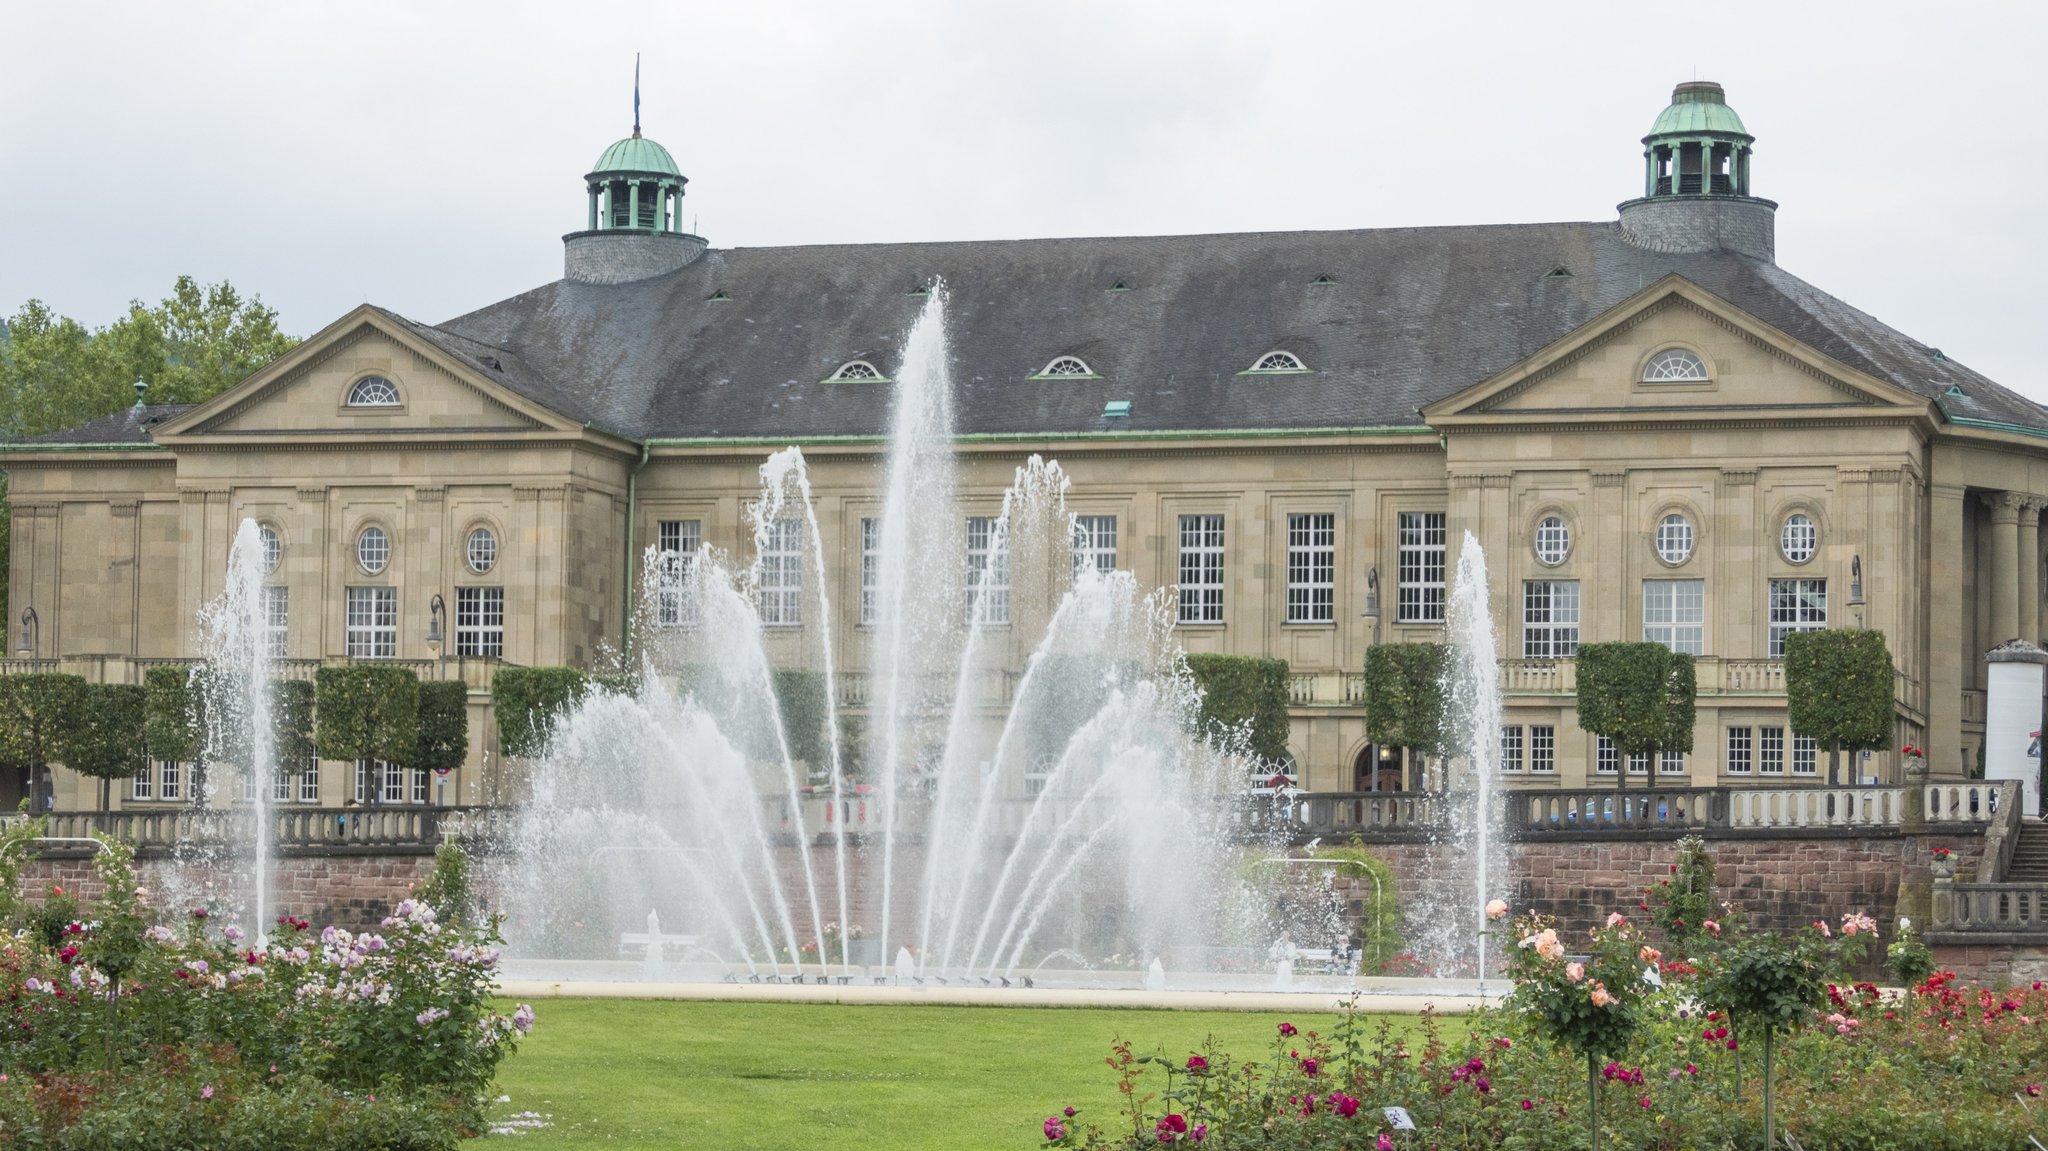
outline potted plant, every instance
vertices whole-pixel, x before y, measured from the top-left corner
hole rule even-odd
[[[1930,853],[1930,871],[1936,880],[1951,880],[1955,870],[1951,849],[1944,847],[1933,847]]]

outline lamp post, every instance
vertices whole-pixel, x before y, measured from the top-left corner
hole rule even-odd
[[[430,621],[425,640],[428,647],[436,653],[437,665],[444,659],[443,647],[444,621],[446,611],[445,602],[441,594],[436,593],[431,596],[429,605]]]
[[[1864,609],[1867,602],[1864,595],[1860,554],[1852,555],[1850,589],[1847,606],[1855,611],[1856,625],[1860,630],[1864,625]]]
[[[39,661],[40,655],[39,617],[33,606],[24,607],[20,617],[21,626],[20,655],[24,658]]]

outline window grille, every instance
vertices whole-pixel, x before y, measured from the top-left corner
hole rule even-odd
[[[398,391],[393,383],[384,377],[370,376],[357,381],[351,388],[346,401],[346,407],[398,407],[401,402]]]
[[[1037,375],[1043,377],[1090,377],[1096,374],[1082,359],[1072,356],[1061,356],[1055,358],[1043,367]]]
[[[872,364],[863,360],[855,360],[843,364],[828,377],[828,382],[863,381],[885,381],[886,377]]]
[[[375,575],[385,570],[390,556],[390,547],[388,535],[380,527],[372,526],[363,529],[358,538],[356,548],[358,563],[365,573]]]
[[[259,530],[259,551],[261,567],[265,574],[274,573],[280,564],[282,547],[281,538],[276,530],[268,525],[260,525]]]
[[[686,587],[693,569],[701,538],[701,520],[662,520],[657,523],[656,618],[657,626],[670,627],[695,624],[694,604],[686,593]]]
[[[289,630],[289,588],[285,586],[265,586],[262,591],[265,623],[264,634],[266,653],[269,658],[282,659],[287,657]]]
[[[1281,350],[1274,350],[1260,357],[1248,371],[1254,373],[1275,373],[1304,372],[1308,370],[1304,362],[1293,353]]]
[[[1539,522],[1535,537],[1535,553],[1538,561],[1547,566],[1554,566],[1564,561],[1570,550],[1570,529],[1561,517],[1549,516]]]
[[[1753,740],[1752,728],[1745,726],[1735,726],[1728,729],[1727,736],[1725,770],[1730,775],[1748,775],[1752,773],[1753,762],[1752,758]]]
[[[1529,729],[1529,771],[1533,774],[1554,774],[1556,770],[1556,742],[1554,725],[1531,725]]]
[[[768,524],[761,544],[758,592],[759,617],[764,626],[799,627],[802,623],[801,602],[801,520],[784,517]]]
[[[495,566],[498,549],[496,537],[490,529],[478,526],[469,535],[466,542],[466,559],[471,572],[479,575],[487,573]]]
[[[1644,584],[1643,613],[1643,638],[1645,642],[1662,643],[1674,652],[1702,656],[1704,645],[1704,580],[1645,580]]]
[[[183,786],[183,766],[180,761],[165,759],[157,761],[158,775],[157,798],[162,801],[177,801],[182,798]]]
[[[1325,623],[1334,621],[1334,572],[1335,540],[1334,515],[1329,513],[1289,514],[1288,577],[1286,621],[1290,623]]]
[[[456,591],[457,597],[455,643],[457,656],[502,658],[504,631],[504,589],[500,587],[458,587]]]
[[[1004,528],[995,517],[968,517],[966,524],[966,623],[971,624],[1003,625],[1009,622],[1009,567]]]
[[[872,625],[878,621],[880,604],[879,600],[881,555],[880,548],[880,520],[867,516],[861,520],[862,545],[860,567],[860,622],[864,625]]]
[[[1116,569],[1117,521],[1114,515],[1077,516],[1074,521],[1074,539],[1073,558],[1074,574],[1077,579],[1085,570],[1106,574]]]
[[[1692,553],[1694,545],[1694,532],[1692,524],[1684,515],[1675,513],[1665,516],[1660,522],[1656,533],[1655,544],[1657,554],[1666,564],[1675,565],[1685,562]]]
[[[1446,515],[1442,512],[1401,512],[1399,516],[1399,533],[1397,605],[1397,623],[1442,623],[1445,617],[1446,563]]]
[[[1523,766],[1524,734],[1523,727],[1516,725],[1504,725],[1501,729],[1500,768],[1501,773],[1520,773]]]
[[[1802,564],[1810,560],[1817,550],[1818,533],[1817,526],[1811,518],[1803,514],[1795,514],[1787,517],[1781,529],[1780,552],[1789,563]]]
[[[1579,636],[1580,608],[1579,585],[1577,581],[1526,581],[1524,598],[1524,659],[1566,659],[1575,657]]]
[[[1180,515],[1178,573],[1179,595],[1178,622],[1185,624],[1224,623],[1225,524],[1223,515]]]
[[[1768,624],[1768,657],[1774,659],[1784,658],[1785,637],[1796,632],[1825,629],[1827,625],[1827,592],[1825,579],[1774,579],[1769,581]]]
[[[356,659],[386,659],[395,657],[397,628],[396,589],[388,587],[347,587],[345,594],[345,656]]]
[[[1785,731],[1783,727],[1767,726],[1758,728],[1758,749],[1757,763],[1758,773],[1764,775],[1783,775],[1785,770]]]
[[[1710,380],[1706,367],[1700,357],[1686,349],[1670,348],[1654,356],[1644,369],[1642,381],[1652,383],[1675,382],[1705,382]]]
[[[1818,745],[1814,738],[1802,735],[1794,734],[1792,738],[1792,770],[1795,775],[1816,775]]]

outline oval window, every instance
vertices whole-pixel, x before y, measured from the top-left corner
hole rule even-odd
[[[1815,522],[1806,514],[1794,514],[1786,518],[1781,530],[1781,552],[1786,560],[1795,564],[1802,564],[1811,559],[1817,550],[1818,531]]]
[[[468,566],[473,573],[480,575],[489,572],[495,564],[498,548],[494,534],[488,528],[478,527],[471,532],[467,540],[466,550]]]
[[[358,562],[363,571],[372,575],[380,574],[387,567],[390,555],[389,538],[382,528],[372,526],[364,529],[359,535],[356,549]]]
[[[275,573],[281,561],[282,540],[277,531],[269,525],[259,525],[259,550],[261,567],[265,574]]]
[[[1657,555],[1665,564],[1676,565],[1685,562],[1692,554],[1694,543],[1694,529],[1689,520],[1682,514],[1673,513],[1664,517],[1658,526],[1655,541]]]
[[[1570,548],[1570,531],[1564,520],[1557,516],[1546,516],[1537,526],[1535,537],[1535,552],[1539,561],[1547,566],[1554,566],[1565,560]]]

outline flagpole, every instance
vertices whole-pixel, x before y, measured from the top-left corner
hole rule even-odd
[[[638,138],[641,134],[640,115],[640,54],[636,51],[633,99],[633,135]]]

